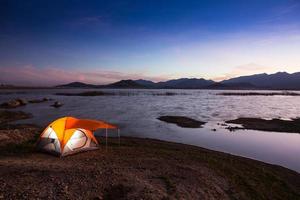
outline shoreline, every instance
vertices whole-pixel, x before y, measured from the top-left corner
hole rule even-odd
[[[105,140],[101,137],[97,137],[100,143],[100,149],[93,151],[89,151],[61,158],[35,151],[35,142],[42,129],[36,126],[28,127],[15,125],[6,129],[2,127],[0,131],[1,136],[6,131],[13,133],[19,133],[19,137],[23,136],[26,129],[26,136],[22,142],[15,144],[13,139],[9,144],[1,145],[0,139],[0,181],[5,184],[0,184],[0,197],[7,199],[47,198],[45,199],[62,198],[79,199],[83,198],[96,199],[199,199],[263,199],[267,197],[273,199],[295,199],[300,196],[300,174],[292,170],[276,165],[269,164],[259,161],[190,145],[145,138],[121,137],[121,143],[119,147],[117,138],[109,138],[107,151],[105,147]]]

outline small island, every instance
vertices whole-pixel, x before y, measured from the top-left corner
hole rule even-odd
[[[164,121],[164,122],[176,124],[177,126],[185,128],[202,128],[202,124],[203,126],[206,122],[199,121],[194,119],[183,116],[161,116],[156,119],[159,119],[160,121]]]
[[[292,120],[274,119],[270,119],[270,120],[258,118],[237,118],[239,119],[230,120],[226,121],[226,123],[233,124],[238,124],[243,126],[241,127],[230,127],[232,126],[227,127],[228,129],[234,131],[232,130],[246,129],[253,130],[268,131],[277,132],[296,133],[300,133],[300,118],[290,119]]]

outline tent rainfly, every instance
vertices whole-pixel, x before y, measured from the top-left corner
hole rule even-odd
[[[92,150],[98,148],[98,142],[94,136],[93,132],[98,129],[116,129],[117,127],[102,121],[83,119],[79,119],[71,117],[64,117],[56,120],[51,123],[41,134],[37,144],[37,148],[42,151],[47,152],[59,156],[64,156],[72,154],[83,151]]]

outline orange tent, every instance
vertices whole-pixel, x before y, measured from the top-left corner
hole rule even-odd
[[[46,127],[46,128],[40,136],[37,146],[40,150],[52,153],[60,156],[64,156],[82,151],[90,150],[98,148],[98,143],[96,139],[93,134],[93,131],[100,129],[116,129],[117,127],[102,121],[83,119],[79,119],[71,117],[64,117],[56,120]]]

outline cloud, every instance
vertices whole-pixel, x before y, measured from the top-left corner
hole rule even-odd
[[[39,68],[32,65],[25,65],[27,66],[9,67],[0,67],[0,75],[1,73],[0,83],[7,84],[19,85],[30,86],[51,86],[59,84],[63,84],[75,81],[79,81],[87,83],[100,84],[106,84],[125,79],[149,79],[155,81],[161,81],[166,79],[163,77],[157,77],[147,76],[141,73],[131,73],[133,74],[118,72],[101,70],[97,70],[93,72],[89,71],[84,71],[69,69],[64,69],[52,67],[43,68]]]

